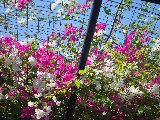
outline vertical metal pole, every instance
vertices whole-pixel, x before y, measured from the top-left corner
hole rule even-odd
[[[90,18],[87,30],[87,35],[86,35],[82,51],[82,54],[80,60],[79,66],[79,70],[81,70],[85,69],[85,67],[86,63],[90,48],[91,44],[91,42],[93,39],[93,37],[97,21],[99,15],[100,7],[101,9],[102,0],[94,0],[93,6],[92,9]],[[65,116],[65,120],[73,120],[73,113],[75,109],[77,96],[75,92],[76,89],[78,89],[74,86],[72,90],[72,93],[70,98],[68,102],[68,108],[67,112]],[[79,77],[79,75],[77,72],[77,77]]]
[[[19,34],[18,36],[19,32],[18,34],[18,27],[17,29],[17,37],[16,35],[17,39],[18,42],[18,40]]]
[[[38,19],[38,34],[39,32],[39,17]]]
[[[54,17],[52,23],[53,21],[53,29],[54,27]]]
[[[6,8],[6,4],[5,6],[6,3],[6,0],[4,0],[4,8]]]
[[[5,19],[5,30],[7,31],[8,26],[7,25],[7,18],[6,13],[4,17]]]
[[[27,30],[28,28],[28,18],[29,20],[28,15],[28,11],[29,7],[27,2]]]

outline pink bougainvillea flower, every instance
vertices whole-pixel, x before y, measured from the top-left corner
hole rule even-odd
[[[84,100],[79,96],[78,96],[76,102],[78,103],[80,103]]]
[[[74,42],[77,41],[77,37],[75,35],[71,35],[70,38],[70,40]]]
[[[81,11],[85,11],[84,10],[83,6],[79,6],[79,10]]]
[[[13,96],[17,94],[17,91],[15,90],[11,91],[7,94],[10,96]]]
[[[70,8],[68,12],[69,15],[75,11],[77,7],[75,6],[71,8]]]
[[[18,8],[20,9],[24,9],[26,6],[26,4],[32,2],[32,0],[18,0]],[[14,2],[13,4],[15,4]]]
[[[71,34],[75,34],[77,31],[78,33],[78,31],[77,27],[72,26],[72,24],[71,24],[67,26],[64,31],[65,35],[67,36]]]
[[[151,89],[151,84],[147,84],[146,87],[147,89]]]
[[[136,31],[132,31],[131,34],[131,35],[135,35],[136,33]]]
[[[105,30],[106,26],[106,23],[97,23],[96,26],[96,30],[95,31],[97,32],[101,30]]]
[[[87,3],[83,4],[83,7],[90,7],[90,4],[85,4]]]
[[[26,2],[32,2],[32,0],[23,0]]]
[[[135,76],[139,76],[140,74],[140,72],[136,71],[133,73]]]
[[[30,44],[26,43],[18,42],[16,43],[16,47],[18,50],[18,54],[25,53],[26,51],[30,51]]]
[[[145,37],[145,42],[149,42],[150,37],[148,36]]]
[[[32,117],[30,116],[35,114],[35,111],[34,113],[35,108],[33,107],[23,107],[22,110],[21,116],[19,117],[24,118]]]
[[[4,43],[9,47],[11,47],[13,44],[15,40],[11,37],[9,35],[8,37],[4,37]]]
[[[131,34],[130,34],[126,36],[126,41],[129,42],[133,39],[133,35]]]
[[[145,30],[143,32],[145,36],[148,32],[148,30]]]

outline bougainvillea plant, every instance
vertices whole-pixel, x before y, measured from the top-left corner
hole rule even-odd
[[[103,120],[155,120],[160,119],[160,106],[159,108],[160,98],[159,88],[160,86],[160,47],[159,45],[160,41],[159,37],[151,38],[147,35],[151,32],[149,25],[145,26],[135,26],[131,28],[132,31],[125,35],[125,41],[121,44],[116,44],[117,41],[110,39],[107,41],[103,37],[105,34],[106,23],[97,23],[91,49],[87,61],[85,69],[78,71],[79,60],[81,53],[80,48],[83,44],[82,40],[85,36],[85,28],[76,26],[72,24],[67,24],[61,33],[56,33],[56,31],[52,31],[48,38],[44,39],[43,44],[36,44],[39,42],[37,38],[33,38],[31,42],[23,42],[18,40],[12,36],[3,36],[0,40],[0,115],[2,119],[11,120],[23,119],[40,120],[58,120],[63,119],[67,109],[68,100],[71,94],[71,90],[73,86],[77,87],[76,93],[78,94],[74,116],[78,120],[90,120],[88,119]],[[90,4],[76,5],[68,10],[67,15],[72,16],[76,10],[83,12],[87,9],[89,9]],[[25,5],[31,3],[31,0],[18,0],[18,9],[25,9]],[[61,2],[60,0],[52,4],[52,9]],[[78,79],[76,75],[77,71],[81,75]],[[149,24],[153,24],[152,20]],[[56,45],[61,42],[58,47]]]

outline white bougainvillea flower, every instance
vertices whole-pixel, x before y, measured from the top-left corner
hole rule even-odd
[[[65,9],[61,8],[57,11],[57,17],[61,17],[63,12],[65,11],[63,10]]]
[[[123,29],[123,33],[127,33],[127,30],[125,29]]]
[[[47,116],[52,110],[51,111],[51,106],[45,106],[44,108],[46,111]]]
[[[55,103],[57,100],[58,99],[54,96],[53,95],[52,99]]]
[[[0,95],[0,100],[5,98],[5,97],[1,92]]]
[[[82,76],[80,80],[81,84],[85,84],[86,77],[84,76]]]
[[[28,43],[26,41],[25,39],[25,41],[21,41],[20,44],[23,45],[27,45]]]
[[[52,47],[56,46],[56,42],[54,41],[51,42],[50,43],[49,41],[48,46]]]
[[[46,85],[46,89],[49,90],[52,88],[56,87],[56,83],[47,83]]]
[[[106,112],[103,112],[102,115],[106,115]]]
[[[65,4],[70,4],[72,2],[70,1],[74,1],[74,0],[65,0]]]
[[[36,64],[37,60],[33,57],[32,56],[28,58],[29,63],[33,66]]]
[[[5,58],[4,64],[5,66],[10,65],[12,64],[13,60],[9,58]]]
[[[38,108],[35,109],[36,120],[37,119],[41,119],[43,117],[46,119],[44,120],[49,120],[49,116],[48,118],[50,112],[52,111],[51,108],[51,106],[44,106],[43,110]]]
[[[21,25],[25,25],[27,22],[28,21],[24,18],[18,18],[18,23]]]
[[[102,88],[101,87],[100,81],[94,80],[94,82],[96,85],[95,89],[98,91]]]
[[[7,95],[9,94],[3,95],[0,91],[0,100],[3,99],[8,99],[9,96]]]
[[[58,4],[62,2],[62,0],[59,0],[55,1],[53,4],[52,2],[51,9],[52,10],[54,10]]]
[[[45,116],[45,112],[43,110],[39,109],[35,109],[36,118],[39,119]]]
[[[28,104],[29,107],[34,107],[34,102],[29,101]]]
[[[130,100],[131,99],[135,96],[140,95],[140,97],[143,93],[144,92],[140,91],[138,87],[136,89],[134,86],[130,86],[130,87],[125,89],[121,92],[120,93],[120,94],[122,101],[126,100]]]
[[[152,87],[151,92],[155,95],[156,95],[160,94],[160,89],[158,84],[154,84]]]
[[[151,50],[153,52],[160,51],[160,38],[156,39],[157,38],[153,38],[154,44]]]
[[[15,62],[19,64],[23,63],[21,62],[23,61],[19,58],[21,57],[16,56],[15,59],[14,63]]]
[[[56,105],[59,106],[60,106],[61,102],[62,101],[56,101]]]
[[[5,12],[8,14],[12,11],[11,10],[10,8],[7,8]]]
[[[133,86],[132,86],[127,90],[129,91],[129,95],[131,98],[137,95],[142,95],[143,93],[144,92],[140,91],[138,87],[136,88]]]
[[[51,74],[47,72],[41,73],[43,72],[37,72],[39,76],[40,75],[41,75],[41,79],[44,79],[50,82],[54,83],[56,79],[56,76],[53,74]]]
[[[95,90],[96,89],[98,92],[101,88],[101,84],[96,84]]]
[[[54,10],[58,4],[56,3],[52,3],[51,8],[51,10]]]
[[[138,93],[138,89],[133,86],[132,85],[129,89],[129,92],[132,93],[137,94]]]
[[[99,30],[99,31],[94,33],[95,36],[100,37],[106,34],[106,31],[104,30]]]
[[[38,89],[38,92],[42,92],[43,88],[45,88],[45,82],[40,79],[34,79],[33,82],[33,87]]]
[[[30,12],[28,21],[35,20],[37,19],[36,15],[37,17],[37,13],[35,12],[32,13],[31,14]]]
[[[54,82],[56,80],[56,76],[53,74],[48,73],[47,76],[47,80],[51,82]]]
[[[39,94],[34,94],[35,98],[40,98],[42,95],[42,93],[37,93]]]
[[[92,55],[88,57],[88,59],[92,64],[96,58],[96,55],[93,55],[92,53]]]
[[[122,80],[118,80],[120,81],[113,80],[115,81],[111,83],[110,86],[111,88],[117,90],[123,87],[124,87],[124,81]]]
[[[21,71],[20,70],[20,68],[18,64],[14,62],[12,64],[12,68],[14,71],[15,72]]]
[[[98,75],[104,71],[96,69],[94,71],[96,76],[97,75]]]
[[[4,64],[5,66],[10,65],[12,65],[12,70],[13,68],[14,72],[20,71],[20,67],[19,66],[22,62],[22,60],[18,57],[12,54],[7,58],[5,58]]]

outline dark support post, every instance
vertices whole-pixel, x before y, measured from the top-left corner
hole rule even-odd
[[[4,8],[6,8],[6,4],[5,6],[6,2],[5,0],[4,1]]]
[[[27,2],[27,30],[28,28],[28,18],[29,20],[28,15],[28,11],[29,7]]]
[[[160,0],[141,0],[144,1],[149,2],[157,4],[160,4]]]
[[[38,34],[39,32],[39,23],[40,21],[38,17],[38,19]]]
[[[82,51],[82,54],[80,59],[79,70],[81,70],[85,69],[85,67],[86,63],[90,48],[91,44],[91,42],[93,39],[93,37],[97,21],[99,15],[100,7],[101,9],[102,0],[94,0],[93,6],[92,9],[90,18],[87,30],[87,35],[86,35]],[[68,102],[68,108],[67,112],[65,116],[65,120],[73,120],[73,114],[75,109],[77,96],[75,92],[76,89],[78,89],[74,86],[72,90],[72,93],[70,98]],[[78,73],[77,72],[77,77],[79,77]]]
[[[18,36],[19,38],[18,33],[19,35],[18,31],[18,27],[17,30],[17,42],[18,40]]]

